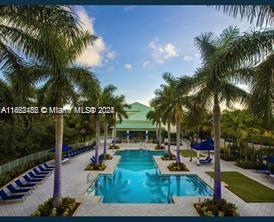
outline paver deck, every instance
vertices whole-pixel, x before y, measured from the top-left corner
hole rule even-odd
[[[74,158],[63,164],[62,171],[62,190],[63,196],[70,196],[75,198],[82,203],[73,216],[193,216],[198,215],[192,204],[199,201],[199,197],[173,197],[174,203],[168,204],[112,204],[100,203],[100,197],[85,195],[86,190],[99,174],[109,174],[113,173],[119,161],[119,156],[115,156],[112,160],[106,161],[107,168],[104,172],[100,171],[85,171],[84,169],[90,161],[90,157],[95,151],[90,151]],[[37,205],[43,202],[52,196],[53,190],[53,173],[28,196],[24,202],[5,204],[0,204],[0,216],[29,216],[37,207]],[[240,214],[244,216],[274,216],[274,203],[247,203],[227,189],[223,183],[222,189],[224,198],[236,204],[239,208]],[[222,171],[237,171],[273,189],[274,189],[274,180],[261,174],[255,173],[251,170],[244,170],[236,166],[232,162],[221,161]],[[191,174],[196,174],[210,186],[213,187],[213,179],[204,172],[208,171],[213,171],[213,164],[202,166],[197,166],[194,158],[192,163],[188,158],[182,158],[182,161],[186,164],[189,169]],[[162,174],[174,174],[173,172],[169,172],[166,167],[169,161],[163,161],[158,157],[154,157],[159,169]],[[122,144],[121,149],[136,149],[142,147],[144,148],[144,144]],[[151,149],[154,145],[146,145],[145,149]],[[112,154],[116,151],[110,150],[109,153]]]

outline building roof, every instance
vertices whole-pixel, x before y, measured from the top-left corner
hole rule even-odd
[[[117,124],[116,128],[118,131],[122,131],[127,130],[132,131],[155,130],[156,128],[154,124],[151,123],[153,122],[149,120],[148,121],[146,117],[147,113],[151,110],[151,108],[143,104],[137,102],[133,102],[135,103],[130,104],[131,108],[127,109],[128,117],[128,119],[124,119],[122,122]]]

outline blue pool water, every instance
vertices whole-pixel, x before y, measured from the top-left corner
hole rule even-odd
[[[164,155],[164,151],[133,150],[127,150],[125,151],[119,151],[115,153],[118,155],[122,155],[120,161],[113,175],[100,175],[94,185],[89,188],[88,193],[90,195],[102,196],[103,198],[102,202],[105,203],[172,203],[172,196],[208,196],[212,194],[211,188],[206,184],[196,175],[173,176],[161,176],[158,169],[155,164],[152,156]]]

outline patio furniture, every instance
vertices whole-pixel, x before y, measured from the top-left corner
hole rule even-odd
[[[42,164],[47,168],[45,169],[54,169],[54,166],[51,166],[46,163]]]
[[[9,184],[7,187],[8,190],[12,193],[18,194],[19,193],[27,193],[32,189],[28,188],[19,188],[19,189],[14,187],[12,184]]]
[[[50,172],[54,169],[47,169],[45,168],[41,165],[39,165],[38,168],[43,172]]]
[[[19,187],[24,188],[28,188],[29,186],[29,188],[33,187],[37,185],[36,183],[22,183],[20,179],[16,179],[18,180],[15,180],[16,185]]]
[[[208,138],[208,139],[200,143],[194,144],[191,145],[191,149],[192,148],[196,150],[197,150],[197,165],[203,164],[207,164],[211,163],[212,159],[210,157],[210,150],[214,150],[214,141],[210,138]],[[206,159],[202,160],[200,160],[200,151],[202,150],[207,150],[208,152],[208,157]]]
[[[28,175],[33,178],[36,179],[43,179],[47,176],[36,175],[31,171],[27,173],[29,174]]]
[[[200,164],[207,164],[211,163],[212,159],[213,158],[208,157],[207,158],[203,160],[204,159],[199,160]]]
[[[39,169],[35,168],[33,170],[35,174],[40,175],[45,175],[45,176],[49,174],[49,172],[42,172],[37,170]]]
[[[12,195],[5,194],[7,193],[2,189],[1,188],[0,193],[1,199],[5,201],[9,201],[13,200],[14,201],[18,200],[22,200],[24,196],[24,194]]]
[[[22,177],[27,181],[25,182],[33,183],[37,183],[42,181],[44,179],[38,179],[30,178],[27,174]]]

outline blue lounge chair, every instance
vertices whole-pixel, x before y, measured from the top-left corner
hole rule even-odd
[[[18,189],[16,188],[11,184],[10,183],[7,187],[7,188],[10,192],[15,194],[22,193],[27,193],[32,189],[28,188],[22,188]]]
[[[39,165],[38,168],[43,172],[50,172],[54,169],[46,169],[41,165]]]
[[[20,179],[16,179],[18,180],[15,180],[15,182],[18,187],[25,188],[31,188],[37,185],[35,184],[37,183],[22,183]]]
[[[50,173],[48,172],[42,172],[37,170],[39,169],[35,168],[33,170],[35,174],[40,175],[47,175]]]
[[[203,160],[199,160],[200,164],[207,164],[211,163],[212,159],[213,158],[208,157],[210,158],[207,158]]]
[[[93,164],[95,164],[96,161],[94,160],[96,160],[95,157],[96,156],[92,156],[90,159]],[[102,164],[103,163],[103,159],[100,159],[99,157],[99,164]]]
[[[22,200],[22,199],[24,196],[24,194],[12,195],[7,195],[4,190],[0,190],[0,195],[2,200],[6,201],[7,199],[7,201],[10,200]]]
[[[46,163],[42,164],[48,169],[54,169],[54,166],[51,166]]]
[[[36,175],[31,171],[29,173],[28,171],[28,175],[32,178],[37,179],[43,179],[47,176]]]
[[[33,183],[37,183],[42,181],[44,179],[38,179],[30,178],[27,174],[22,177],[27,181],[25,182]]]

